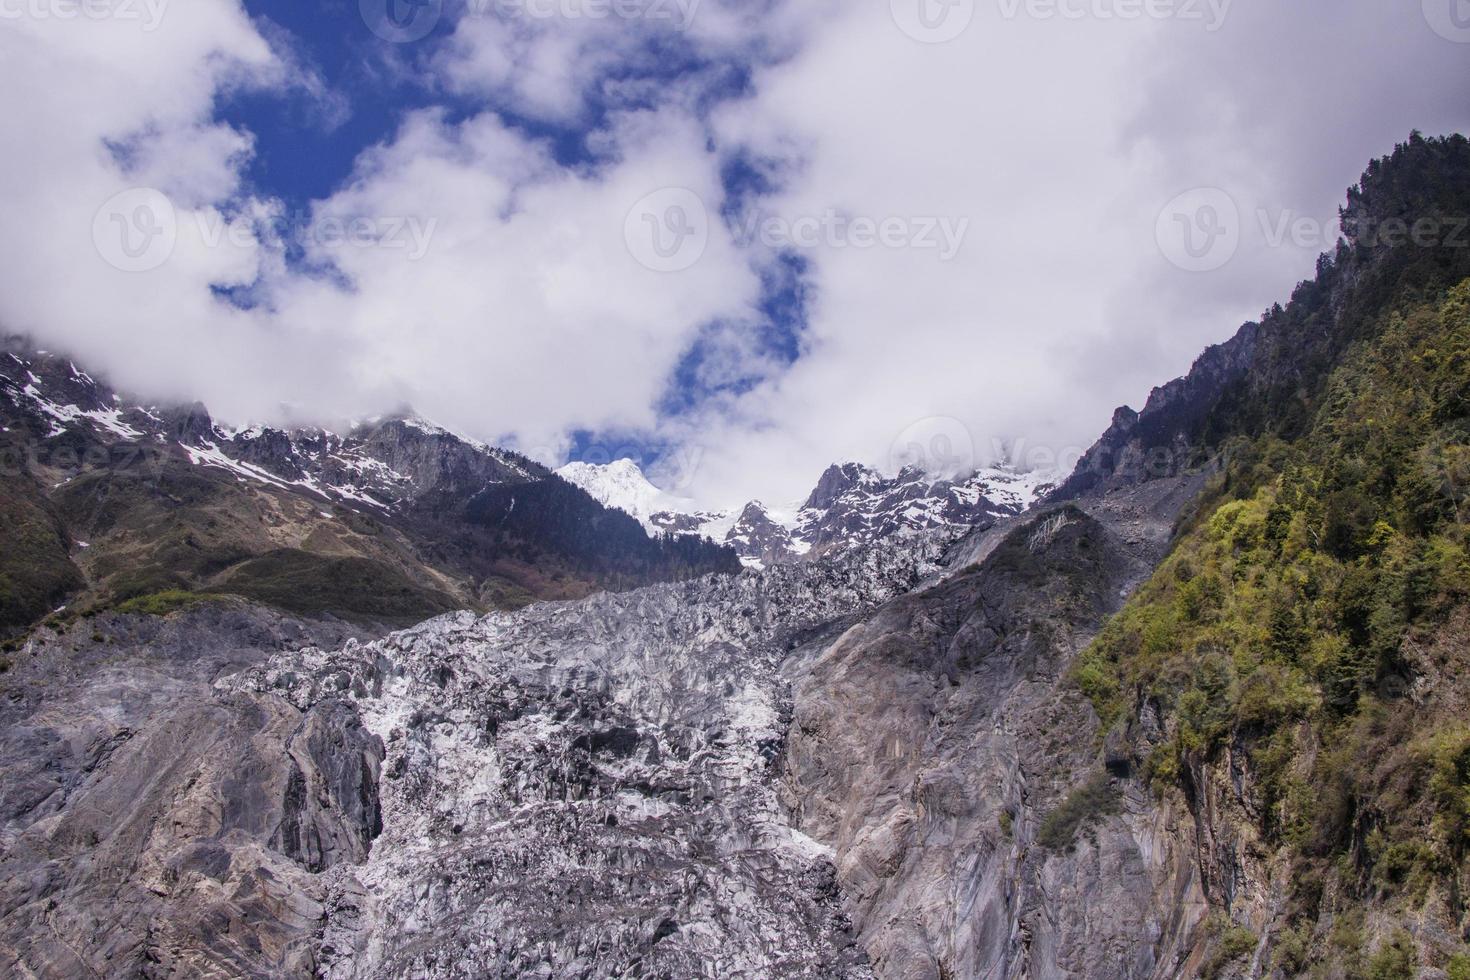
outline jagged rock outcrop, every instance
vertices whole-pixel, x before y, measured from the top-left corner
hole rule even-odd
[[[459,612],[374,641],[331,622],[308,626],[235,604],[191,610],[164,621],[111,615],[27,641],[0,682],[0,964],[16,975],[172,975],[376,977],[615,976],[994,978],[1253,978],[1339,970],[1312,957],[1334,946],[1362,965],[1364,936],[1394,956],[1342,975],[1458,975],[1466,967],[1463,850],[1409,903],[1381,902],[1395,883],[1368,862],[1377,826],[1349,792],[1337,796],[1331,870],[1301,881],[1284,835],[1269,828],[1259,751],[1236,726],[1209,748],[1170,753],[1168,780],[1149,767],[1180,729],[1179,713],[1132,678],[1107,731],[1069,671],[1100,627],[1190,534],[1191,508],[1235,475],[1221,451],[1263,433],[1289,447],[1334,361],[1385,309],[1387,285],[1402,273],[1413,292],[1465,278],[1470,252],[1360,255],[1351,242],[1291,304],[1202,358],[1190,376],[1158,390],[1141,414],[1124,409],[1075,477],[1036,510],[987,520],[956,544],[944,529],[772,568],[477,617]],[[1405,633],[1393,652],[1411,683],[1368,717],[1390,754],[1420,752],[1408,712],[1425,709],[1461,722],[1466,612],[1461,600],[1433,630]],[[1470,742],[1447,741],[1432,778],[1462,793]],[[839,471],[818,494],[828,509],[866,484],[863,474]],[[474,497],[479,519],[505,521],[511,501],[493,487]],[[1305,720],[1295,763],[1332,749]],[[1442,394],[1461,413],[1463,381],[1446,370]],[[1468,168],[1470,145],[1459,139],[1434,147]],[[124,424],[102,407],[75,407],[96,425]],[[1383,783],[1400,775],[1371,758],[1360,768]],[[528,509],[558,511],[557,483]],[[1194,672],[1189,647],[1167,669]],[[1436,856],[1427,849],[1401,858],[1406,869]],[[1387,941],[1401,928],[1419,952]]]
[[[365,858],[379,827],[376,798],[381,744],[362,727],[350,702],[329,698],[303,712],[277,696],[215,692],[213,681],[282,650],[313,642],[335,644],[357,632],[344,624],[306,623],[237,603],[210,603],[175,619],[106,615],[67,631],[43,630],[10,657],[0,717],[0,974],[19,977],[309,976],[324,893],[318,871]]]
[[[749,563],[759,566],[789,561],[798,556],[804,545],[798,545],[790,529],[775,521],[760,502],[754,501],[746,506],[736,518],[723,541],[731,546]]]
[[[1111,773],[1093,711],[1065,677],[1071,661],[1129,589],[1146,576],[1166,543],[1174,514],[1199,483],[1187,480],[1066,506],[978,535],[957,554],[978,560],[942,584],[890,602],[830,644],[809,646],[782,666],[796,693],[784,792],[802,831],[832,846],[855,926],[879,976],[909,978],[1056,976],[1162,978],[1179,975],[1207,909],[1188,830],[1189,814],[1158,812],[1146,788]],[[1043,827],[1064,801],[1090,785],[1096,798],[1066,841],[1041,842]]]
[[[915,530],[949,529],[958,535],[1024,511],[1048,488],[1044,474],[1020,474],[1006,468],[987,468],[951,478],[937,477],[910,466],[889,478],[868,467],[850,463],[828,468],[799,513],[796,536],[811,558],[854,547],[870,547],[892,536]]]
[[[17,966],[53,976],[85,964],[105,974],[161,969],[235,974],[414,977],[668,975],[857,976],[1170,976],[1205,908],[1179,818],[1152,812],[1138,789],[1124,790],[1123,814],[1084,828],[1071,852],[1037,846],[1038,826],[1071,790],[1101,769],[1086,706],[1058,680],[1070,654],[1160,547],[1187,486],[1162,487],[991,529],[957,551],[947,581],[933,578],[944,535],[856,554],[843,561],[793,565],[482,618],[459,614],[374,642],[281,651],[266,661],[235,651],[193,663],[178,642],[148,642],[182,663],[137,665],[89,681],[47,717],[89,718],[122,677],[149,679],[157,694],[94,733],[66,739],[102,748],[66,764],[79,773],[76,790],[10,793],[10,839],[3,861],[18,883],[0,908],[0,931]],[[100,924],[119,861],[145,870],[127,874],[123,907],[103,928],[68,919],[63,944],[37,941],[47,910],[58,899]],[[67,643],[27,650],[28,670],[74,670]],[[225,634],[262,628],[211,621],[196,627]],[[39,866],[71,868],[61,879],[24,870]],[[40,737],[13,723],[9,738]]]

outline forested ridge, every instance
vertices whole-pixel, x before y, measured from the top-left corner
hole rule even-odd
[[[1109,731],[1134,733],[1143,770],[1159,794],[1192,797],[1204,766],[1243,763],[1255,785],[1261,838],[1290,860],[1292,888],[1272,964],[1288,975],[1415,977],[1414,937],[1404,929],[1370,944],[1365,937],[1364,910],[1391,909],[1397,920],[1457,929],[1462,952],[1438,964],[1457,980],[1470,976],[1470,949],[1464,949],[1470,832],[1470,286],[1466,242],[1450,238],[1456,217],[1470,213],[1470,149],[1462,137],[1427,141],[1416,135],[1392,156],[1371,166],[1343,212],[1345,231],[1432,218],[1443,234],[1429,245],[1350,239],[1319,263],[1319,276],[1253,326],[1250,371],[1225,387],[1196,427],[1196,458],[1212,457],[1220,471],[1182,525],[1171,554],[1076,663],[1072,674]]]

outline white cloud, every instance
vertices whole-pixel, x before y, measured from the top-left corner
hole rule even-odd
[[[497,104],[528,116],[561,121],[575,120],[584,114],[591,98],[616,104],[648,99],[650,86],[662,88],[654,94],[660,103],[689,102],[703,90],[685,77],[677,87],[657,80],[673,60],[715,62],[766,57],[779,46],[780,29],[789,18],[785,5],[735,0],[468,0],[447,44],[429,63],[436,76],[451,91],[494,99]],[[766,5],[776,9],[763,16]]]
[[[0,321],[106,367],[117,383],[161,399],[200,397],[225,419],[338,420],[408,403],[451,426],[556,452],[572,427],[648,427],[656,423],[653,407],[679,354],[710,318],[751,307],[760,282],[725,236],[716,234],[698,268],[677,278],[639,266],[623,235],[632,204],[665,186],[689,187],[714,205],[719,202],[718,159],[709,153],[703,125],[680,109],[614,114],[600,136],[612,160],[597,170],[558,167],[540,144],[506,127],[490,112],[451,122],[432,110],[411,115],[391,142],[364,153],[348,185],[315,207],[307,230],[287,224],[322,274],[307,275],[258,242],[253,223],[282,211],[280,204],[241,196],[240,171],[251,151],[250,136],[209,122],[215,95],[236,85],[302,85],[231,2],[172,9],[156,33],[130,32],[116,23],[102,42],[71,24],[27,22],[0,69],[16,92],[54,71],[62,82],[39,90],[4,122],[6,145],[29,151],[4,155],[6,207],[25,234],[7,236],[0,259]],[[96,210],[134,185],[157,188],[173,201],[178,237],[164,263],[144,273],[115,269],[93,240]],[[243,311],[215,298],[212,286],[249,285],[259,306]],[[358,220],[408,247],[342,239]]]
[[[233,86],[281,84],[281,66],[234,2],[197,0],[165,8],[155,25],[121,17],[71,20],[29,16],[6,20],[0,33],[0,85],[6,93],[6,111],[0,115],[0,189],[8,224],[0,245],[0,324],[79,351],[129,382],[163,396],[187,396],[213,383],[212,358],[197,356],[217,341],[224,349],[241,339],[218,328],[231,318],[210,299],[210,283],[237,281],[254,269],[253,249],[205,249],[185,226],[170,261],[148,275],[124,273],[106,264],[93,239],[94,221],[102,204],[134,186],[152,186],[170,195],[187,227],[196,212],[237,193],[239,165],[251,148],[249,136],[211,122],[216,94]]]
[[[719,118],[722,137],[789,160],[788,184],[766,207],[789,217],[835,208],[874,218],[944,214],[971,219],[964,248],[952,262],[907,250],[810,249],[817,296],[811,323],[812,355],[729,411],[726,406],[691,425],[689,436],[708,447],[691,489],[696,495],[800,494],[828,459],[852,457],[881,464],[904,427],[929,416],[962,419],[982,457],[1003,447],[1042,464],[1057,455],[1071,458],[1097,436],[1118,403],[1141,404],[1149,389],[1184,371],[1196,354],[1290,291],[1332,239],[1270,245],[1259,215],[1334,218],[1336,205],[1370,157],[1387,152],[1416,125],[1432,133],[1466,128],[1470,112],[1457,96],[1470,78],[1462,47],[1433,36],[1415,10],[1361,1],[1336,5],[1331,15],[1242,2],[1228,7],[1217,31],[1187,20],[1036,19],[980,4],[966,33],[948,44],[919,44],[895,30],[885,5],[833,7],[794,59],[756,74],[754,100],[726,108]],[[1238,254],[1217,273],[1188,273],[1167,263],[1155,238],[1159,212],[1176,193],[1199,185],[1223,188],[1237,201],[1244,224]]]
[[[459,112],[415,111],[387,143],[364,152],[350,180],[314,208],[306,244],[310,272],[284,261],[270,221],[283,207],[241,187],[254,137],[213,121],[216,98],[242,85],[302,91],[320,103],[325,127],[344,119],[347,106],[276,28],[252,24],[234,0],[171,4],[152,32],[126,22],[5,21],[0,37],[0,78],[11,95],[0,124],[0,193],[12,232],[0,241],[0,323],[75,351],[126,385],[158,398],[199,397],[225,418],[331,420],[409,404],[454,428],[555,453],[572,430],[637,431],[677,444],[678,490],[712,503],[799,497],[832,459],[887,461],[891,442],[922,418],[960,419],[979,452],[1081,449],[1097,435],[1117,403],[1140,399],[1309,273],[1321,241],[1272,247],[1257,215],[1326,217],[1365,163],[1416,126],[1430,133],[1466,128],[1464,48],[1434,34],[1415,11],[1350,0],[1327,15],[1238,0],[1216,31],[1189,20],[1037,19],[1024,4],[978,5],[974,23],[948,44],[924,44],[903,33],[885,3],[703,0],[686,26],[583,17],[463,17],[446,44],[393,59],[436,73],[426,90],[453,94]],[[712,217],[726,204],[719,175],[735,153],[753,154],[771,167],[779,189],[746,203],[784,229],[823,228],[800,252],[808,260],[810,321],[799,360],[788,371],[754,340],[761,270],[774,254],[760,239],[744,248],[715,220],[703,253],[680,272],[651,271],[626,237],[634,204],[672,188],[695,195]],[[1222,188],[1242,215],[1239,251],[1218,271],[1192,274],[1169,265],[1155,238],[1161,208],[1182,190]],[[177,244],[156,270],[127,274],[107,264],[92,237],[98,207],[139,184],[166,192],[177,211]],[[713,399],[694,414],[661,419],[657,407],[679,358],[698,336],[711,353],[700,369],[707,382],[764,378],[751,392]],[[567,125],[596,105],[609,110],[587,142],[597,161],[561,165],[548,146],[505,124],[497,109]],[[965,231],[958,250],[855,245],[852,225],[832,233],[831,215],[867,220],[905,242],[935,220]],[[242,311],[213,295],[214,285],[246,286],[259,305]],[[667,66],[682,58],[699,65],[676,79]],[[752,70],[749,91],[731,94],[744,65]]]
[[[445,424],[515,441],[531,450],[558,446],[569,427],[653,427],[653,404],[677,358],[707,319],[755,302],[760,283],[724,235],[715,235],[698,266],[674,277],[638,264],[623,237],[627,212],[637,200],[664,186],[689,187],[711,202],[719,200],[718,176],[700,126],[678,112],[637,114],[615,120],[612,136],[622,151],[618,163],[592,174],[567,170],[488,114],[454,125],[429,112],[412,118],[393,144],[370,155],[350,186],[318,207],[318,214],[409,217],[434,226],[425,256],[416,262],[397,249],[337,247],[316,252],[348,275],[356,288],[347,293],[328,281],[286,278],[276,297],[281,319],[295,332],[331,330],[345,347],[352,384],[341,393],[343,410],[361,410],[360,391],[394,393]]]

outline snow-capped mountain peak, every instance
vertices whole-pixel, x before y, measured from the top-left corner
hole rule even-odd
[[[783,508],[771,508],[758,501],[724,512],[699,511],[690,502],[661,490],[648,481],[634,461],[624,459],[605,465],[572,462],[557,472],[606,506],[615,507],[637,518],[650,532],[701,536],[733,547],[745,565],[755,567],[796,561],[875,542],[902,533],[938,529],[959,532],[1028,509],[1047,489],[1050,479],[1042,473],[1021,473],[1004,466],[984,468],[954,479],[942,478],[910,466],[892,478],[865,464],[851,462],[829,466],[805,501]]]
[[[559,476],[583,490],[603,505],[621,510],[638,520],[651,531],[660,530],[651,519],[655,514],[666,511],[685,513],[693,511],[692,504],[660,489],[649,481],[635,462],[629,459],[620,459],[604,465],[581,462],[569,463],[556,471]]]

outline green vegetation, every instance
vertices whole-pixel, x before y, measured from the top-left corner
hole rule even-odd
[[[70,559],[59,523],[41,505],[30,498],[23,489],[8,481],[0,487],[0,585],[0,636],[14,635],[64,602],[69,594],[82,586],[82,576]]]
[[[155,616],[161,617],[182,609],[192,608],[203,602],[217,599],[219,597],[175,589],[171,589],[129,599],[117,605],[116,610],[121,613]]]
[[[1051,851],[1061,851],[1070,847],[1081,830],[1095,819],[1118,812],[1119,799],[1106,772],[1102,772],[1072,790],[1064,800],[1046,816],[1038,828],[1037,842]]]
[[[480,597],[483,604],[490,608],[502,610],[514,610],[522,608],[534,602],[537,598],[533,593],[515,582],[497,575],[486,580],[480,591]]]
[[[1454,956],[1449,960],[1446,966],[1446,973],[1449,980],[1470,980],[1470,953],[1462,953]]]
[[[416,622],[458,608],[458,604],[447,594],[418,586],[396,569],[361,557],[326,557],[292,549],[281,549],[242,564],[218,590],[304,614],[334,613],[346,617],[391,624]]]
[[[1217,933],[1212,954],[1202,967],[1200,974],[1202,980],[1214,980],[1222,974],[1227,967],[1254,951],[1258,943],[1258,938],[1250,929],[1224,921],[1216,920],[1210,923],[1211,932]]]
[[[1470,290],[1470,279],[1441,296],[1391,305],[1337,361],[1305,421],[1231,442],[1228,464],[1169,557],[1078,661],[1073,675],[1107,728],[1148,700],[1171,720],[1171,738],[1148,759],[1148,771],[1160,788],[1179,784],[1190,767],[1212,760],[1227,743],[1246,753],[1261,781],[1267,835],[1321,866],[1350,855],[1362,864],[1362,888],[1417,899],[1463,864],[1470,844],[1470,726],[1464,718],[1405,701],[1416,676],[1412,652],[1440,660],[1441,681],[1454,684],[1470,661],[1465,652],[1470,621]],[[1395,977],[1403,950],[1396,944],[1374,956],[1369,975]],[[1352,851],[1354,836],[1366,837],[1364,848]]]
[[[1366,974],[1368,980],[1413,980],[1417,975],[1415,946],[1412,938],[1407,932],[1400,930],[1380,947],[1369,962]]]
[[[1301,973],[1310,961],[1312,936],[1310,925],[1303,924],[1299,926],[1284,929],[1273,937],[1272,967],[1287,976],[1295,976]]]

